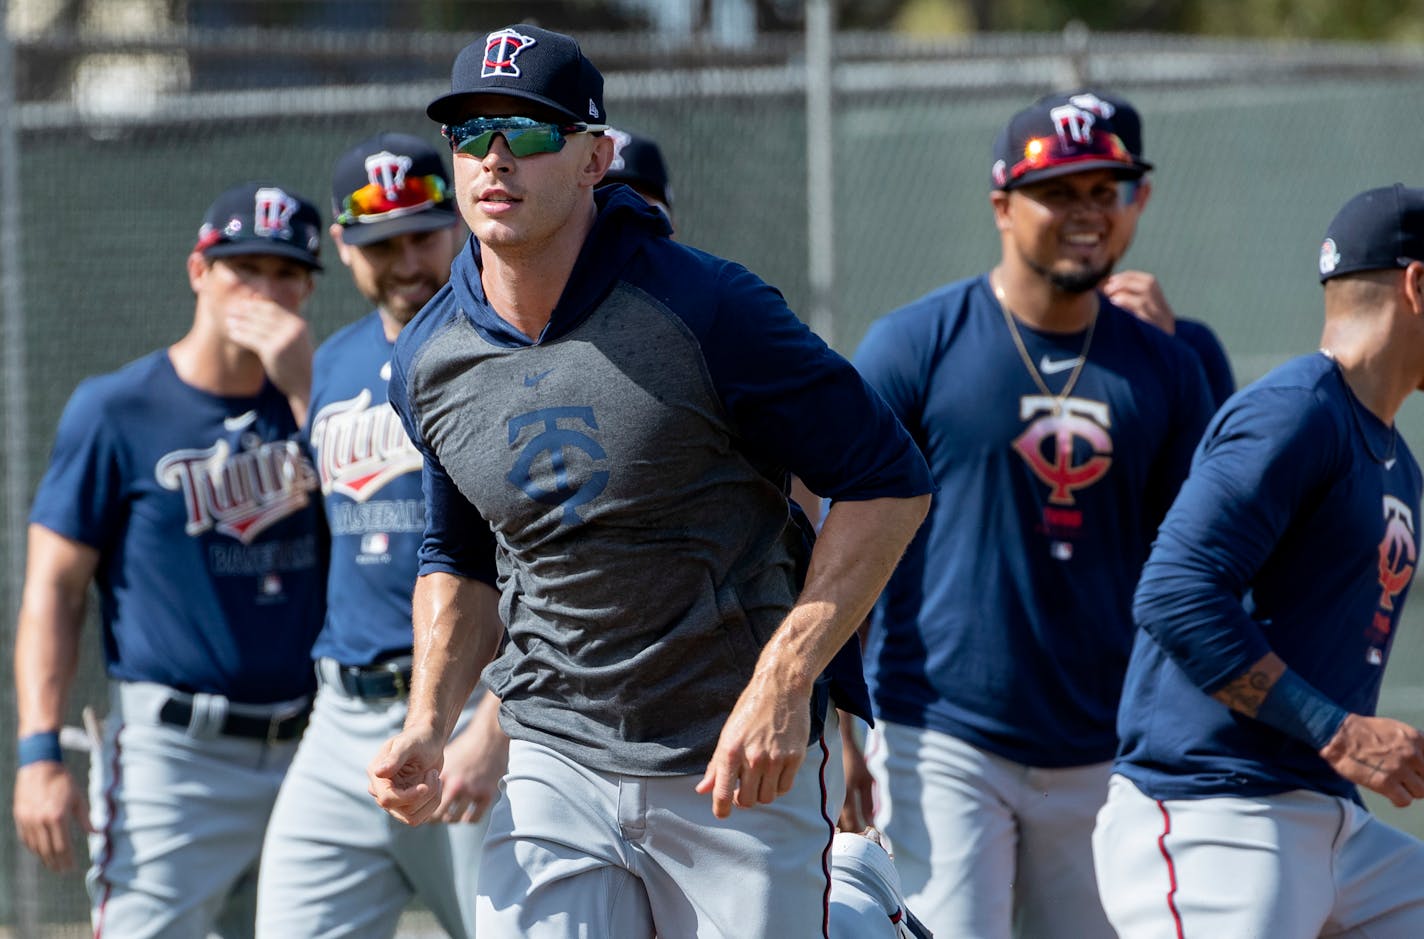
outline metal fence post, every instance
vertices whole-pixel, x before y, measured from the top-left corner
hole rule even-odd
[[[0,366],[3,370],[3,433],[11,445],[5,448],[3,460],[5,539],[4,603],[0,605],[0,659],[9,660],[23,579],[29,447],[28,397],[21,243],[21,199],[19,130],[16,119],[16,74],[13,44],[9,29],[10,2],[0,0],[0,206],[0,303]],[[40,897],[37,860],[16,841],[11,861],[14,877],[8,878],[11,902],[20,939],[38,935]],[[5,715],[0,727],[10,727],[15,705],[13,683],[0,679],[0,705]],[[13,742],[4,738],[0,767],[11,784],[3,790],[12,795],[14,759]]]
[[[835,32],[833,0],[806,0],[806,101],[808,282],[810,291],[809,325],[828,344],[834,344],[835,310],[834,302],[835,256],[834,118],[833,109],[834,45]]]

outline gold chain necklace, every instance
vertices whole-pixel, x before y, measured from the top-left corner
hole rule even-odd
[[[1028,352],[1012,313],[1007,305],[1005,293],[1002,287],[990,280],[1014,344],[1029,374],[1044,396],[1052,401],[1055,415],[1061,414],[1063,401],[1068,397],[1080,376],[1088,358],[1100,309],[1100,298],[1089,323],[1085,338],[1076,363],[1062,390],[1056,396],[1051,392]]]

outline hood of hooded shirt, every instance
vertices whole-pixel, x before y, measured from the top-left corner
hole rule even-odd
[[[501,318],[487,302],[480,278],[480,245],[472,236],[451,266],[450,288],[477,330],[490,342],[502,346],[529,345],[558,338],[576,327],[612,290],[629,260],[636,255],[648,239],[669,237],[672,230],[667,218],[627,186],[617,185],[595,191],[598,214],[547,326],[537,341],[529,338]]]

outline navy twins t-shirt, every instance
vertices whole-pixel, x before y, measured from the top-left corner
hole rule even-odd
[[[322,618],[324,561],[314,475],[285,396],[270,383],[255,397],[219,397],[186,385],[177,375],[165,350],[156,351],[117,371],[81,382],[69,401],[60,422],[50,464],[38,488],[30,521],[99,551],[98,584],[108,674],[119,680],[156,682],[190,692],[220,694],[238,702],[267,703],[297,698],[313,688],[309,652]]]

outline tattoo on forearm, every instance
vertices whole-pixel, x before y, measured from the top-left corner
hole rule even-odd
[[[1253,669],[1229,683],[1214,693],[1213,697],[1235,710],[1252,717],[1256,716],[1263,701],[1273,686],[1277,677],[1262,669]]]

